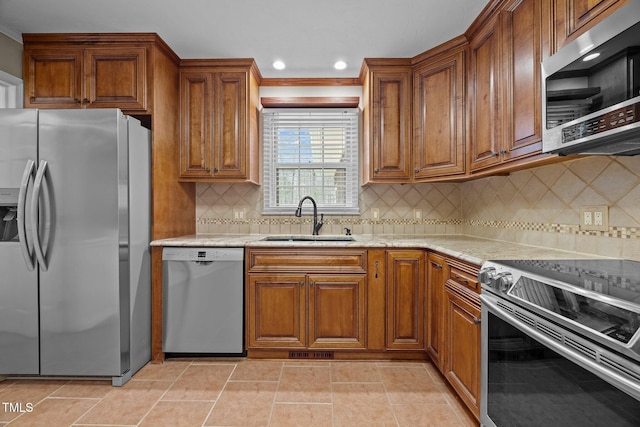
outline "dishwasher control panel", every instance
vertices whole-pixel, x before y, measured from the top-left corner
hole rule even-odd
[[[187,247],[165,247],[163,250],[163,261],[244,261],[244,248],[230,248],[225,247],[219,248],[201,247],[203,248]]]

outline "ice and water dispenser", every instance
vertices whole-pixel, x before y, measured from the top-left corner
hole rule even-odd
[[[19,189],[15,188],[0,188],[0,241],[18,241],[17,210]]]

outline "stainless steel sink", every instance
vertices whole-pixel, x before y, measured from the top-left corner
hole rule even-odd
[[[313,241],[322,242],[351,242],[355,239],[351,236],[333,236],[329,235],[323,236],[302,236],[280,235],[271,235],[260,240],[265,241],[279,241],[302,242],[315,242]]]

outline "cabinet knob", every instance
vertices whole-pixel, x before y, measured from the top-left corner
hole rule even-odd
[[[310,281],[309,283],[311,287],[313,287],[315,283],[314,281]]]
[[[375,168],[374,171],[374,173],[379,173],[379,169],[377,168]]]
[[[206,167],[205,170],[206,172],[210,172],[210,168],[208,167]]]
[[[441,264],[437,263],[433,263],[433,266],[437,269],[441,269],[444,267]]]
[[[215,167],[214,168],[213,170],[215,174],[216,173],[219,172],[219,168]]]
[[[414,173],[419,173],[420,171],[420,169],[418,168],[414,168]]]
[[[497,152],[492,152],[491,155],[491,157],[498,157],[499,155],[499,153]]]
[[[80,99],[76,98],[75,97],[74,102],[77,104],[81,104],[82,102]]]
[[[481,319],[478,318],[474,316],[473,321],[473,323],[477,325],[481,323]]]
[[[300,287],[304,286],[304,281],[299,281],[299,285]]]
[[[502,154],[504,154],[508,153],[508,150],[507,150],[503,148],[503,149],[500,150],[501,155]]]
[[[82,101],[83,104],[89,104],[93,103],[87,98],[84,98]]]

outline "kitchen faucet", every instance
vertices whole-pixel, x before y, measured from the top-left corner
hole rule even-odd
[[[319,230],[323,225],[323,215],[322,213],[319,223],[317,216],[317,205],[314,199],[310,196],[304,196],[300,201],[298,206],[295,212],[296,217],[302,217],[302,205],[304,201],[308,199],[312,202],[314,211],[314,222],[312,235],[318,235]]]

